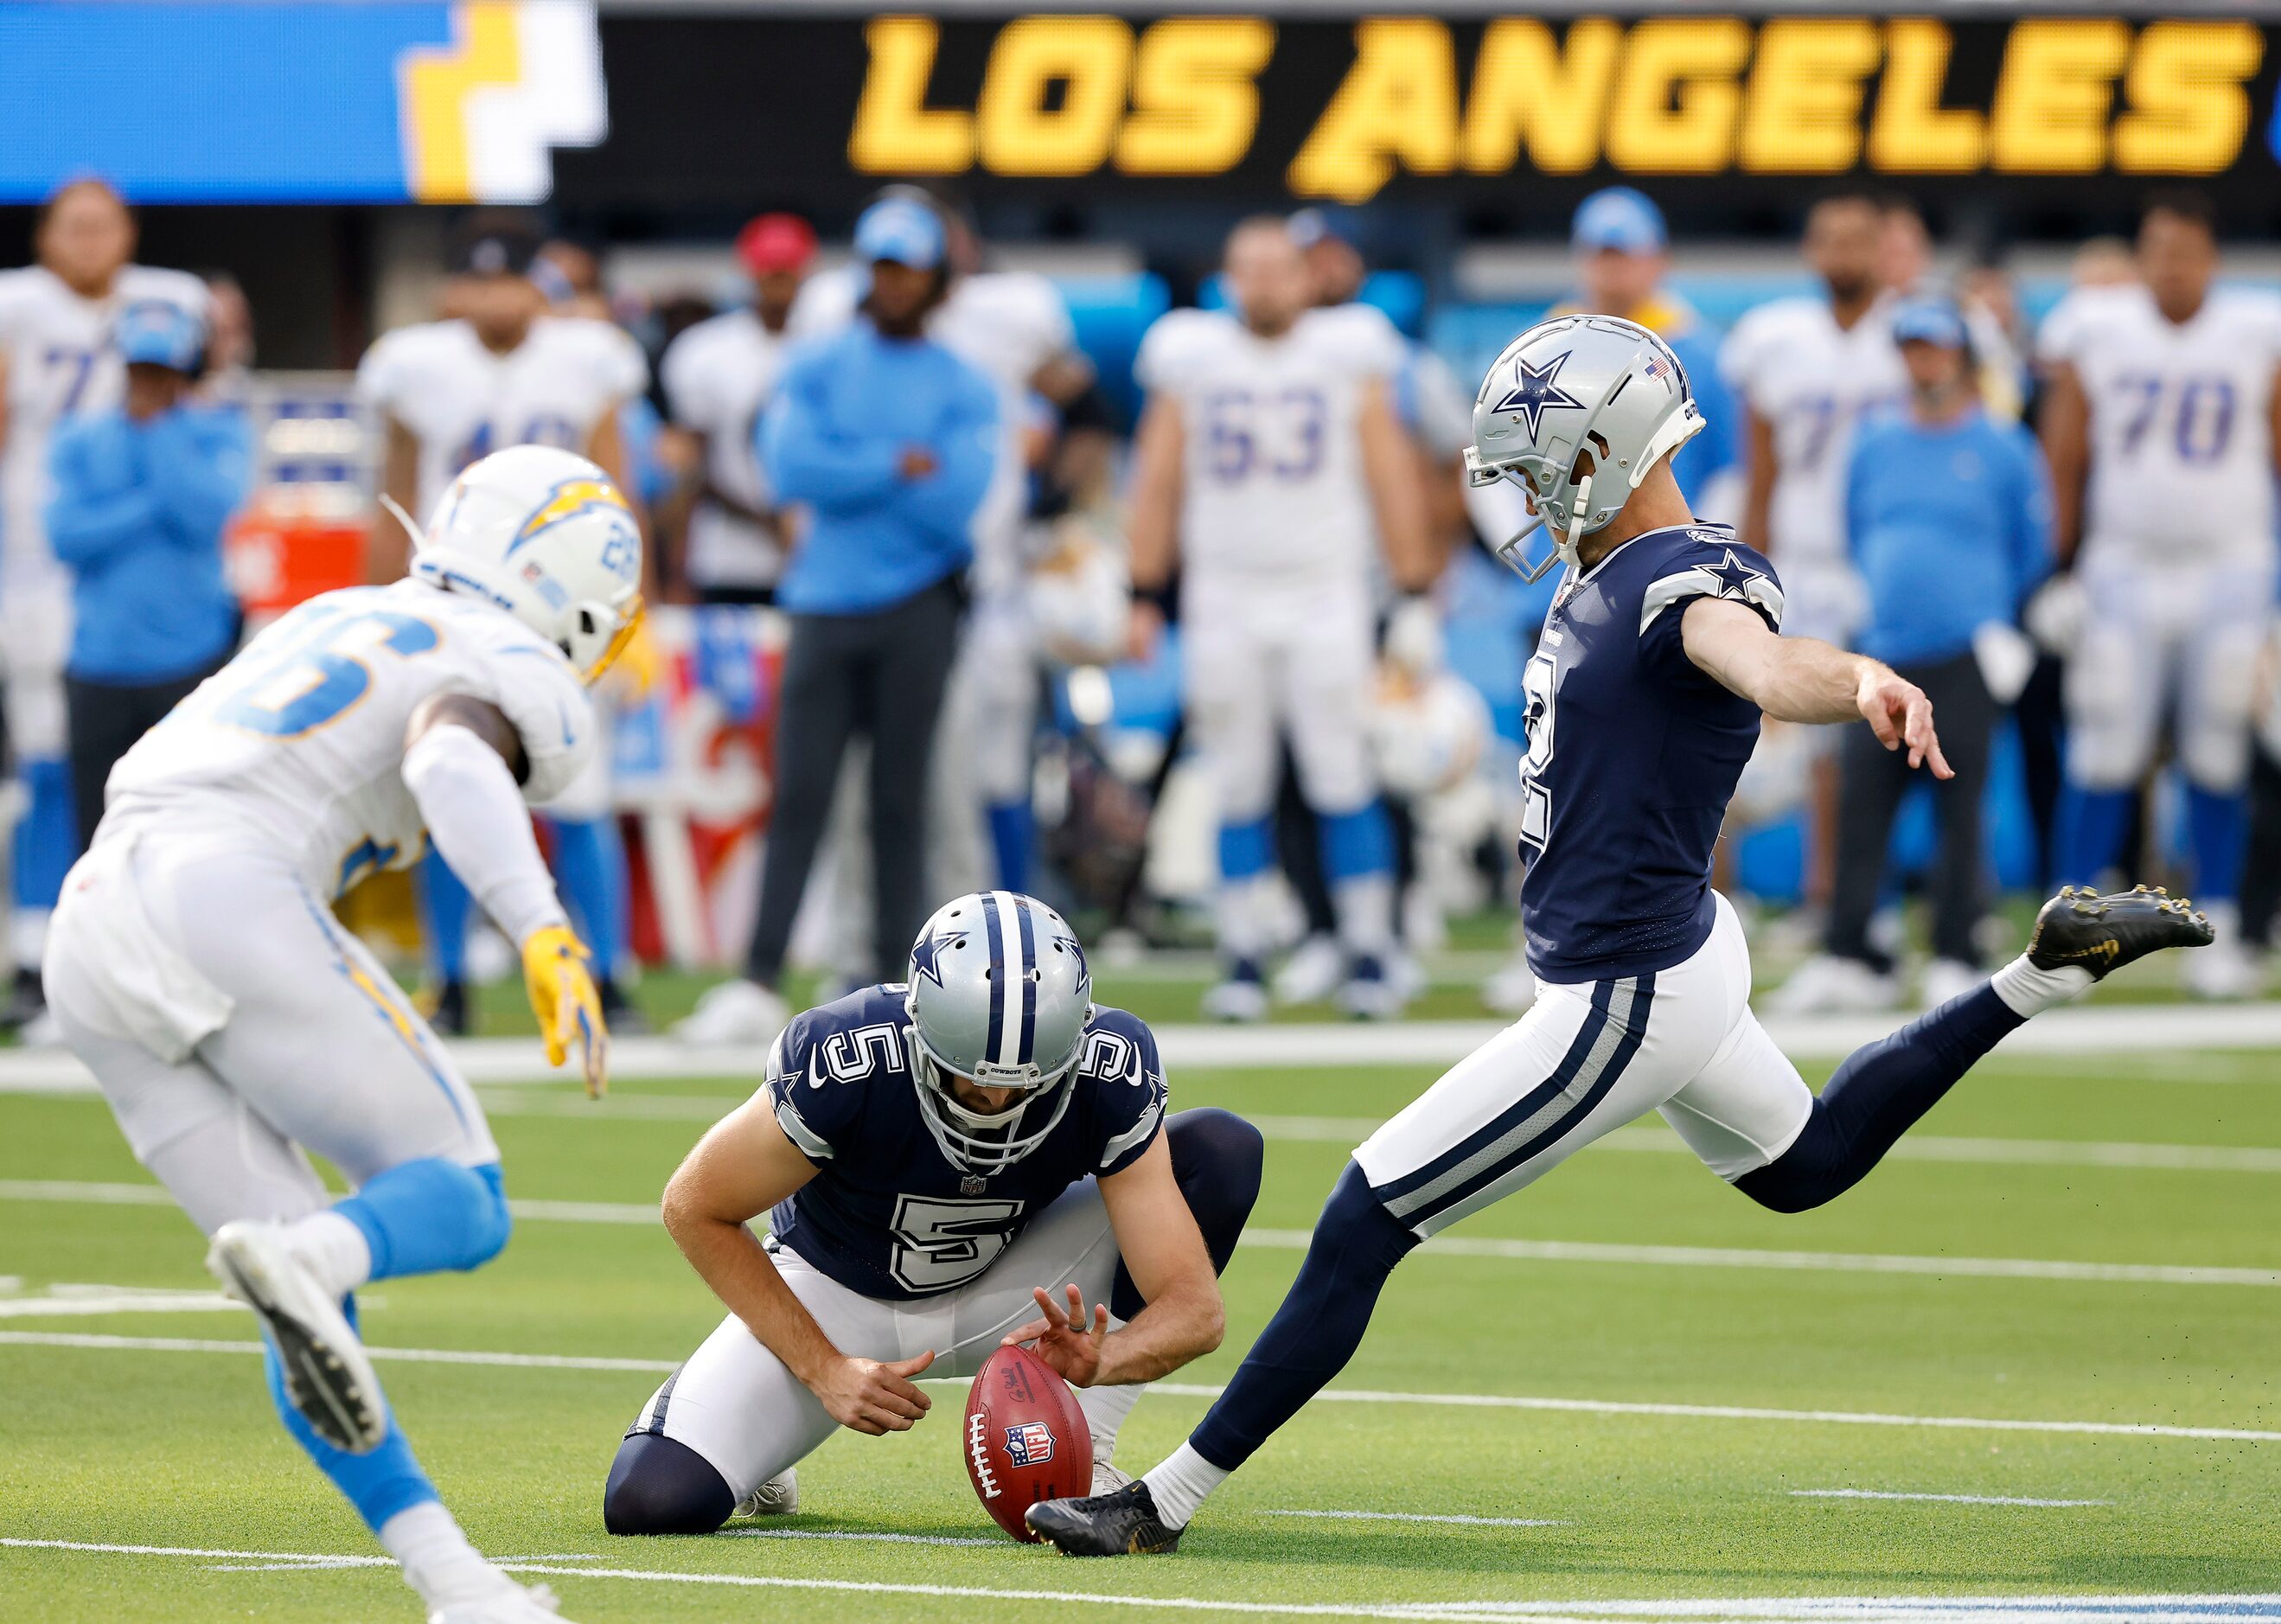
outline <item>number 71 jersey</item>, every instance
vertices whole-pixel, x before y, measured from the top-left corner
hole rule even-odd
[[[2209,560],[2254,562],[2270,557],[2273,542],[2272,391],[2281,360],[2281,299],[2262,290],[2214,287],[2195,315],[2182,324],[2168,321],[2142,286],[2079,290],[2056,306],[2042,329],[2039,346],[2045,358],[2072,364],[2090,406],[2092,452],[2084,540],[2089,555],[2161,562]]]
[[[461,693],[497,705],[520,734],[529,768],[523,794],[537,804],[567,788],[592,751],[595,730],[589,695],[566,655],[519,621],[484,602],[408,580],[388,586],[344,589],[312,599],[265,630],[129,751],[108,779],[106,821],[150,819],[246,832],[283,849],[320,898],[337,897],[370,872],[411,865],[425,847],[425,823],[400,774],[407,726],[414,709],[436,693]]]

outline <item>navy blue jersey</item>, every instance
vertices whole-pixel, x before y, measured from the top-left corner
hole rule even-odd
[[[908,1037],[903,985],[866,988],[801,1014],[788,1025],[770,1056],[767,1087],[785,1133],[820,1172],[771,1214],[772,1229],[781,1243],[841,1285],[875,1299],[911,1300],[953,1289],[978,1277],[1039,1212],[1079,1179],[1119,1172],[1139,1159],[1160,1132],[1166,1093],[1154,1037],[1140,1019],[1121,1009],[1101,1008],[1088,1026],[1079,1069],[1063,1086],[1076,1091],[1057,1125],[1040,1148],[1001,1172],[978,1177],[947,1158],[922,1117]]]
[[[1651,531],[1620,546],[1589,571],[1569,575],[1548,615],[1541,643],[1524,676],[1529,748],[1523,761],[1522,916],[1530,965],[1539,978],[1566,984],[1651,973],[1684,961],[1709,937],[1714,916],[1709,881],[1713,846],[1728,805],[1759,735],[1759,708],[1718,684],[1686,658],[1680,628],[1685,605],[1697,596],[1730,598],[1756,608],[1778,631],[1783,599],[1771,565],[1723,527],[1700,524]]]

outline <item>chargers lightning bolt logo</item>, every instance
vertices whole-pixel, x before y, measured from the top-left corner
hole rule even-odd
[[[1557,377],[1571,352],[1562,352],[1541,368],[1532,367],[1526,360],[1516,359],[1517,383],[1491,409],[1499,412],[1513,412],[1524,418],[1530,439],[1542,439],[1542,416],[1544,410],[1554,407],[1582,408],[1584,404],[1557,386]]]
[[[507,551],[509,555],[528,541],[556,523],[596,508],[624,516],[630,523],[631,509],[614,484],[605,480],[574,478],[557,483],[546,501],[531,513],[522,524]]]

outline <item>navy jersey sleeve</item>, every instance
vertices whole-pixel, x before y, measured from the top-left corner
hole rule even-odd
[[[891,1001],[882,1005],[872,988],[802,1013],[787,1025],[770,1053],[765,1082],[780,1126],[796,1148],[819,1166],[856,1141],[873,1075],[884,1071],[901,1075],[903,1037]]]
[[[1094,1172],[1110,1175],[1130,1166],[1140,1157],[1160,1133],[1167,1094],[1154,1033],[1137,1017],[1123,1010],[1107,1009],[1101,1010],[1088,1033],[1075,1083],[1086,1091],[1097,1152]]]
[[[1781,630],[1783,599],[1779,580],[1770,562],[1759,552],[1736,541],[1723,530],[1696,526],[1662,546],[1662,553],[1647,572],[1639,610],[1640,662],[1643,669],[1659,680],[1672,684],[1693,684],[1707,680],[1684,652],[1682,623],[1686,606],[1697,597],[1716,597],[1741,602],[1756,610],[1777,634]]]

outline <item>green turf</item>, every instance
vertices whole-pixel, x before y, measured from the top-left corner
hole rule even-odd
[[[392,1363],[382,1373],[439,1486],[483,1547],[500,1555],[600,1558],[559,1566],[1385,1609],[1422,1604],[1723,1597],[2281,1590],[2281,1442],[1345,1403],[1307,1411],[1213,1502],[1177,1558],[1080,1565],[994,1539],[959,1467],[952,1388],[913,1435],[878,1442],[842,1434],[803,1467],[800,1529],[991,1540],[977,1546],[752,1538],[613,1542],[600,1529],[599,1482],[620,1433],[656,1382],[652,1374]],[[1427,1254],[1399,1271],[1341,1388],[2281,1430],[2281,1289],[1513,1260]],[[1827,1211],[1786,1219],[1754,1209],[1678,1153],[1598,1147],[1459,1235],[1750,1249],[2281,1268],[2281,1174],[1898,1160]],[[370,1542],[277,1429],[251,1359],[233,1354],[0,1346],[0,1536],[245,1551],[370,1552]],[[677,1359],[714,1324],[717,1311],[654,1227],[525,1220],[506,1256],[476,1276],[383,1283],[366,1313],[375,1345]],[[2087,1063],[2029,1056],[1983,1067],[1923,1127],[1938,1137],[2281,1147],[2281,1059],[2182,1054]],[[258,1564],[0,1547],[0,1619],[333,1620],[416,1617],[397,1579],[383,1570],[215,1571]],[[707,1117],[750,1086],[728,1079],[630,1085],[592,1110],[561,1087],[487,1089],[515,1196],[646,1203]],[[1432,1076],[1413,1067],[1319,1072],[1191,1072],[1173,1079],[1176,1105],[1214,1102],[1270,1118],[1331,1118],[1326,1138],[1272,1138],[1258,1228],[1304,1229],[1345,1155],[1336,1125],[1382,1118]],[[58,1282],[203,1289],[197,1237],[169,1208],[0,1201],[0,1268],[35,1295]],[[550,1577],[577,1620],[1053,1618],[1069,1603]],[[0,1179],[134,1181],[143,1179],[95,1100],[0,1095]],[[1222,1381],[1288,1282],[1299,1253],[1256,1244],[1229,1272],[1229,1344],[1180,1379]],[[0,1330],[244,1340],[247,1322],[219,1312],[0,1319]],[[1119,1461],[1144,1467],[1184,1435],[1204,1401],[1156,1394],[1130,1422]],[[2107,1501],[2072,1509],[1797,1498],[1791,1490],[1835,1488]],[[1287,1510],[1394,1511],[1551,1520],[1534,1527],[1324,1521],[1274,1515]]]

